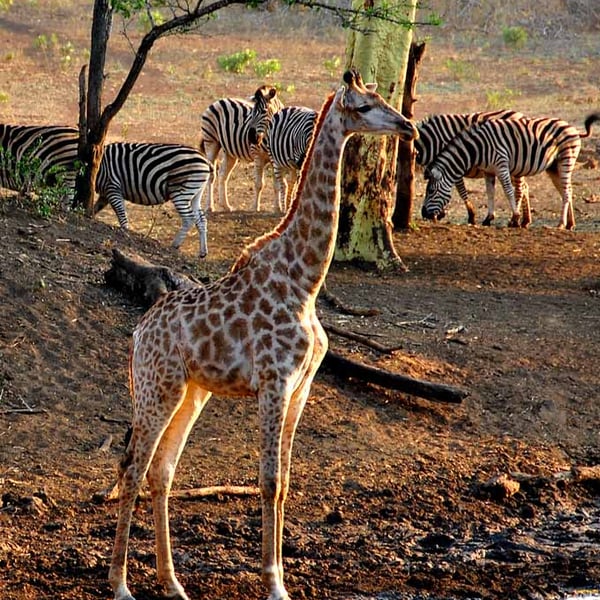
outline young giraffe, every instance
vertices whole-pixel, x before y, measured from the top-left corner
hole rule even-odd
[[[165,294],[146,314],[134,332],[130,361],[130,376],[133,405],[132,435],[121,467],[119,513],[109,577],[116,600],[133,600],[126,583],[126,559],[132,512],[145,475],[149,483],[155,520],[157,576],[167,598],[189,599],[174,573],[168,526],[168,497],[175,469],[192,426],[212,393],[232,397],[255,396],[258,400],[260,439],[259,483],[262,503],[262,578],[269,591],[269,600],[287,600],[283,579],[282,547],[284,505],[288,491],[293,438],[314,376],[326,352],[328,340],[316,314],[315,302],[333,256],[339,216],[339,166],[346,140],[355,132],[398,136],[409,141],[417,136],[416,127],[375,93],[375,85],[365,85],[356,70],[344,74],[344,85],[327,99],[321,111],[293,205],[279,225],[246,248],[228,275],[211,285]]]

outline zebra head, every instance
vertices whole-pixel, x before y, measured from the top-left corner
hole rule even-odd
[[[284,106],[277,96],[277,91],[274,87],[262,86],[256,90],[252,98],[253,106],[248,123],[248,135],[250,143],[254,146],[259,146],[267,132],[273,115]]]
[[[451,198],[452,184],[444,176],[442,171],[436,166],[433,166],[425,170],[424,174],[427,184],[425,197],[421,212],[423,218],[429,220],[438,221],[445,217],[445,209]]]

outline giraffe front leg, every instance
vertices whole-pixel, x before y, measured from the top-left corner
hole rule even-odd
[[[281,391],[276,390],[269,393],[263,391],[258,397],[259,401],[261,450],[259,480],[262,508],[262,579],[269,592],[269,600],[285,600],[289,598],[283,582],[283,573],[280,561],[281,553],[282,517],[280,501],[282,493],[281,454],[281,437],[283,433],[284,407],[290,402]]]

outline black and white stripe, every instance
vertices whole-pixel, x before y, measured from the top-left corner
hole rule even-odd
[[[179,248],[191,226],[195,223],[199,236],[199,255],[203,258],[207,253],[206,216],[201,207],[201,197],[213,171],[211,163],[196,149],[176,144],[146,143],[112,143],[106,145],[96,180],[96,191],[99,197],[94,207],[94,214],[110,203],[116,214],[121,228],[129,228],[124,200],[141,205],[156,205],[172,201],[182,221],[182,225],[173,242],[174,247]]]
[[[451,197],[451,190],[458,180],[475,169],[497,176],[510,203],[512,214],[509,226],[518,226],[520,208],[517,202],[511,178],[535,175],[546,171],[562,197],[562,210],[559,227],[571,229],[575,226],[572,201],[572,174],[581,146],[581,138],[590,136],[592,123],[600,120],[600,113],[588,115],[585,121],[585,133],[581,133],[567,122],[553,118],[506,120],[493,119],[467,129],[455,137],[428,168],[428,181],[425,200],[422,209],[422,217],[436,220],[444,217],[446,207]]]
[[[28,185],[32,183],[50,186],[61,184],[73,194],[78,154],[78,130],[72,127],[62,126],[31,126],[0,124],[0,186],[19,192],[29,192]],[[24,180],[22,174],[26,171],[35,171],[28,174],[35,180],[31,181],[29,176]]]
[[[255,162],[260,170],[260,180],[262,188],[262,171],[267,161],[272,164],[278,205],[280,210],[285,213],[289,207],[291,198],[314,131],[317,112],[309,108],[301,106],[289,106],[283,108],[273,116],[270,126],[261,146],[257,150]],[[259,204],[255,209],[260,210]]]
[[[432,115],[417,123],[419,138],[415,140],[416,162],[426,169],[454,137],[466,129],[490,119],[518,119],[525,118],[522,113],[511,110],[497,110],[471,113],[453,113]],[[473,178],[485,177],[485,181],[488,203],[488,217],[489,215],[489,207],[494,205],[494,195],[495,179],[493,175],[475,171],[464,175]],[[469,224],[475,224],[475,210],[469,199],[463,179],[461,177],[456,183],[457,190],[467,209]],[[528,207],[527,184],[523,181],[515,182],[515,186],[525,194],[524,198]],[[489,224],[486,217],[484,224]]]
[[[253,163],[254,157],[252,146],[261,142],[267,131],[271,118],[283,106],[277,95],[276,89],[265,86],[260,86],[250,101],[236,98],[223,98],[211,104],[202,114],[200,148],[211,163],[215,164],[218,154],[222,150],[224,156],[219,169],[219,206],[232,211],[227,195],[227,183],[232,170],[239,160]],[[207,210],[215,210],[214,193],[214,177],[211,177],[207,198]],[[255,204],[259,204],[260,192],[258,183],[256,180],[257,172],[255,169]]]

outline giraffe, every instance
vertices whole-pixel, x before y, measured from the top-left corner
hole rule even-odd
[[[345,72],[342,86],[328,97],[320,112],[292,207],[274,230],[258,238],[244,250],[227,275],[209,285],[164,294],[144,316],[134,331],[129,363],[131,393],[133,401],[132,435],[120,466],[118,519],[109,576],[115,600],[133,600],[126,581],[127,548],[134,505],[145,476],[149,484],[155,523],[157,576],[166,598],[189,599],[174,573],[168,522],[168,498],[176,467],[191,429],[211,394],[257,398],[259,419],[259,483],[262,511],[262,580],[269,592],[269,600],[289,599],[283,580],[282,543],[285,501],[288,493],[293,439],[316,372],[326,352],[328,340],[316,314],[316,299],[333,257],[338,224],[340,161],[346,141],[354,133],[392,134],[406,140],[416,139],[416,126],[393,108],[375,91],[376,84],[364,84],[357,70]]]

